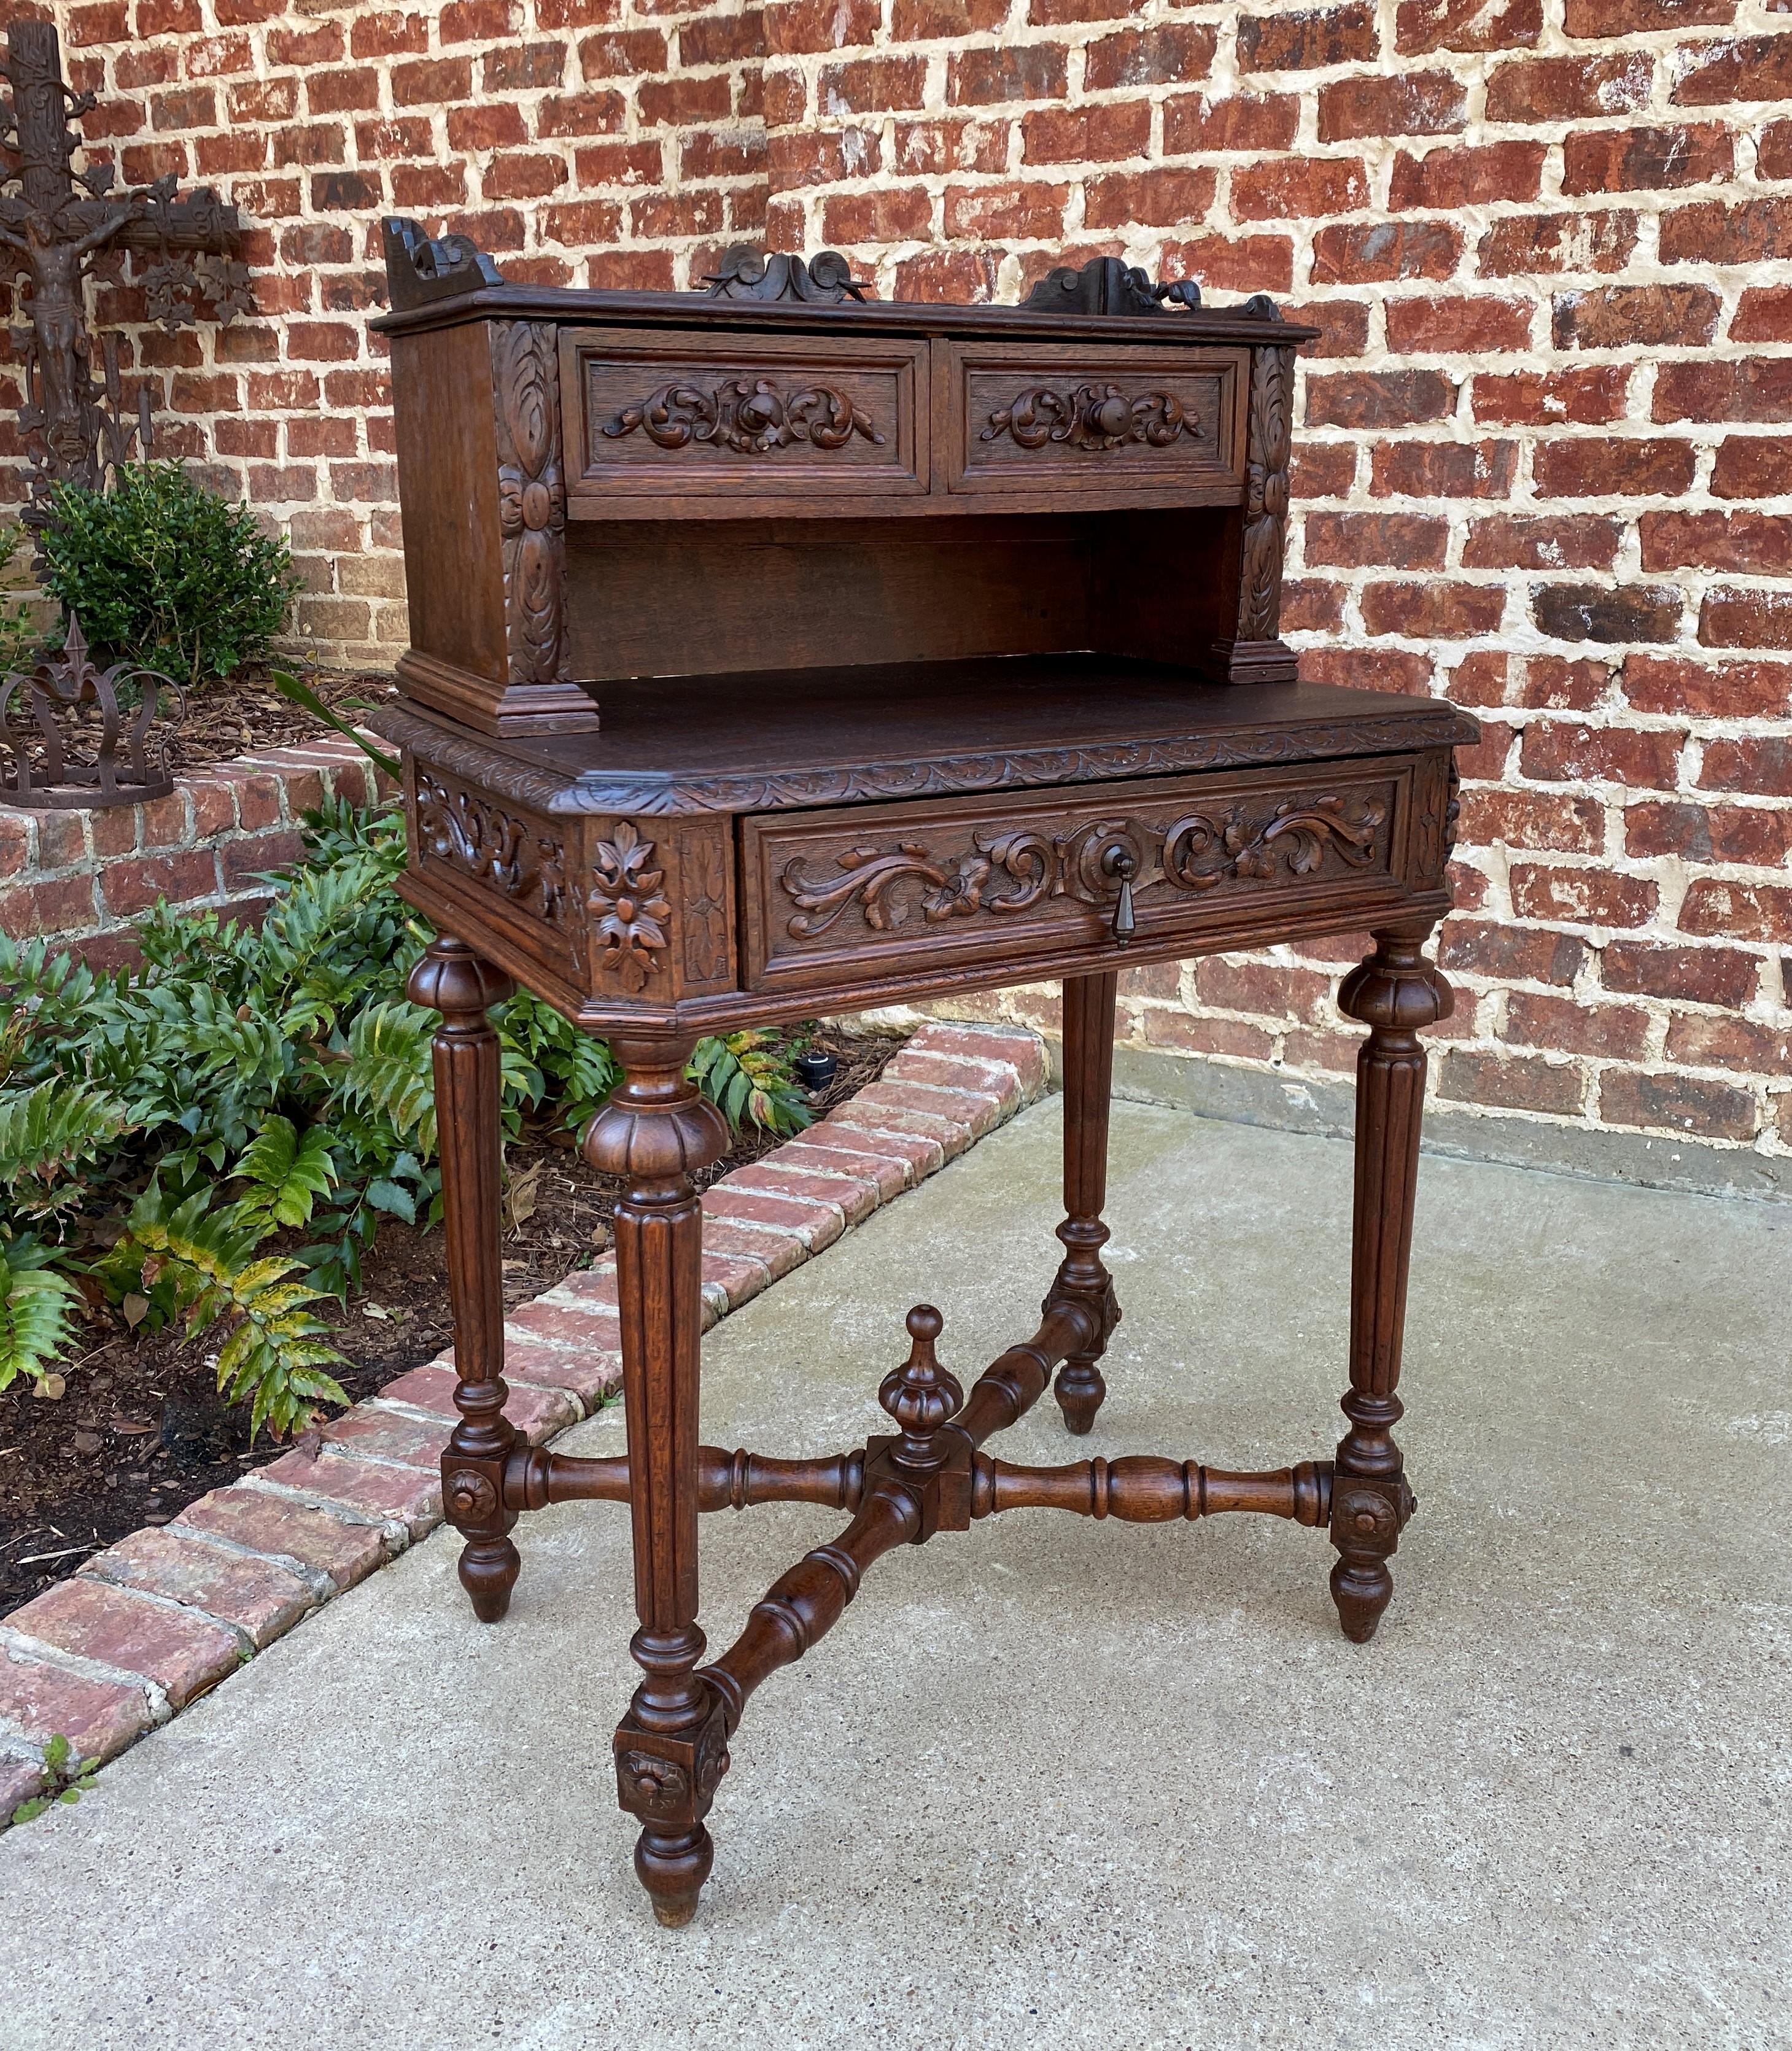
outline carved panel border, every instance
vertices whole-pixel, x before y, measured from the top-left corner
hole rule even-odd
[[[1235,638],[1240,642],[1273,641],[1278,637],[1291,446],[1290,418],[1294,357],[1292,348],[1257,348],[1252,351],[1247,421],[1246,487],[1238,624]]]
[[[557,329],[552,325],[517,321],[490,322],[499,472],[501,546],[509,678],[511,684],[555,683],[566,678],[565,572],[566,502],[563,457]]]

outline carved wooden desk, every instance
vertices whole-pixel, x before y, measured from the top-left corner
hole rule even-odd
[[[1267,301],[1214,313],[1107,260],[1047,279],[1022,309],[857,303],[844,263],[730,252],[707,295],[611,295],[512,288],[467,244],[387,229],[395,397],[412,637],[387,731],[404,744],[412,836],[407,893],[439,926],[412,992],[443,1015],[435,1052],[461,1416],[443,1463],[446,1514],[466,1538],[459,1573],[482,1619],[504,1615],[520,1564],[510,1533],[524,1511],[574,1498],[631,1505],[642,1679],[615,1739],[621,1803],[642,1822],[635,1865],[662,1923],[688,1920],[713,1858],[705,1819],[749,1695],[830,1628],[884,1552],[1020,1506],[1145,1522],[1253,1510],[1329,1533],[1333,1592],[1347,1635],[1368,1639],[1392,1591],[1387,1562],[1413,1506],[1393,1428],[1425,1059],[1415,1033],[1450,1007],[1422,943],[1446,908],[1455,745],[1475,737],[1472,721],[1432,701],[1302,686],[1277,632],[1294,343]],[[701,1216],[690,1178],[725,1149],[723,1123],[684,1073],[702,1033],[1048,977],[1064,983],[1067,1215],[1039,1328],[963,1391],[935,1357],[939,1313],[912,1311],[909,1355],[877,1390],[896,1431],[826,1459],[730,1454],[697,1444]],[[1119,1313],[1100,1252],[1117,967],[1364,927],[1376,941],[1341,1001],[1369,1029],[1360,1059],[1348,1427],[1333,1459],[1247,1475],[1154,1456],[1018,1467],[983,1450],[1051,1385],[1071,1432],[1087,1432],[1106,1391],[1098,1364]],[[628,1453],[598,1460],[529,1449],[503,1415],[497,1041],[486,1015],[517,979],[615,1046],[625,1078],[585,1135],[587,1158],[627,1180],[616,1221]],[[832,1505],[851,1522],[784,1575],[709,1664],[698,1622],[698,1513],[781,1498]]]

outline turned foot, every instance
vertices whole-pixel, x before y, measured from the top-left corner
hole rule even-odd
[[[1066,1428],[1074,1436],[1088,1434],[1107,1392],[1104,1379],[1092,1361],[1071,1361],[1060,1368],[1053,1388],[1053,1395],[1062,1412]]]
[[[654,1919],[662,1928],[677,1928],[688,1925],[695,1916],[702,1887],[712,1868],[714,1846],[706,1826],[700,1824],[692,1831],[679,1836],[666,1836],[644,1829],[638,1841],[634,1854],[635,1872],[650,1897]]]
[[[1353,1560],[1341,1557],[1330,1572],[1329,1586],[1344,1635],[1354,1643],[1366,1643],[1372,1638],[1394,1591],[1392,1576],[1384,1561],[1378,1560]]]
[[[493,1623],[502,1619],[507,1612],[521,1565],[520,1554],[508,1537],[495,1539],[470,1540],[463,1549],[458,1567],[459,1576],[470,1600],[476,1615],[482,1622]]]

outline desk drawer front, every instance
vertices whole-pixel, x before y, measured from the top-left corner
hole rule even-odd
[[[813,342],[771,336],[676,337],[643,342],[606,330],[562,331],[562,385],[569,397],[569,510],[575,516],[603,517],[619,496],[762,496],[923,491],[926,486],[919,392],[925,343]]]
[[[946,483],[955,492],[1029,492],[1122,487],[1228,500],[1237,496],[1243,479],[1243,403],[1247,380],[1246,350],[1148,348],[1099,354],[1076,346],[951,345],[939,352],[946,389],[935,400],[945,419]]]
[[[1334,768],[1144,781],[1010,800],[865,807],[744,819],[742,846],[747,987],[764,990],[875,976],[881,963],[893,977],[961,962],[994,963],[1021,979],[1028,960],[1112,947],[1120,887],[1110,851],[1130,858],[1136,946],[1161,954],[1166,941],[1209,951],[1266,917],[1372,910],[1397,898],[1405,886],[1415,763],[1407,756]]]

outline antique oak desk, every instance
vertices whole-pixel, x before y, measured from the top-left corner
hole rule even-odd
[[[446,1514],[466,1540],[459,1572],[482,1619],[503,1616],[520,1565],[510,1533],[524,1511],[574,1498],[631,1505],[642,1679],[614,1740],[621,1803],[641,1821],[635,1865],[662,1923],[688,1921],[713,1858],[705,1819],[750,1695],[830,1628],[880,1554],[1021,1506],[1142,1522],[1255,1510],[1328,1532],[1344,1631],[1368,1639],[1392,1592],[1388,1561],[1414,1503],[1392,1437],[1425,1059],[1415,1031],[1448,1013],[1450,992],[1421,951],[1448,899],[1455,745],[1475,737],[1474,722],[1440,702],[1303,685],[1278,633],[1295,328],[1264,300],[1216,312],[1109,259],[1051,275],[1020,308],[862,303],[844,262],[730,252],[706,290],[671,295],[511,287],[470,244],[389,221],[390,336],[412,637],[385,731],[403,745],[412,839],[406,894],[439,928],[411,993],[443,1014],[435,1056],[461,1416],[443,1461]],[[964,1391],[935,1357],[939,1313],[912,1310],[908,1355],[876,1392],[895,1430],[832,1458],[772,1458],[698,1444],[701,1214],[691,1176],[725,1151],[724,1124],[684,1072],[701,1033],[1049,977],[1064,979],[1066,1219],[1040,1326]],[[1348,1427],[1333,1459],[1247,1475],[1158,1456],[1017,1467],[983,1449],[1051,1385],[1072,1433],[1087,1432],[1106,1391],[1098,1363],[1119,1313],[1101,1254],[1115,976],[1120,967],[1366,927],[1376,942],[1340,1000],[1368,1029],[1360,1062]],[[586,1157],[626,1182],[615,1221],[628,1452],[593,1460],[529,1447],[503,1414],[498,1044],[486,1015],[517,979],[614,1046],[625,1077],[584,1135]],[[709,1663],[697,1619],[699,1512],[782,1498],[831,1505],[851,1522],[784,1575]]]

